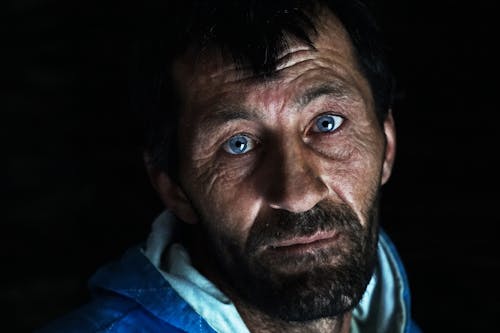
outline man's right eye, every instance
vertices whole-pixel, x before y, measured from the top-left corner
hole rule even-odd
[[[241,134],[233,136],[228,140],[224,143],[223,148],[228,153],[233,155],[237,155],[244,154],[254,149],[255,145],[255,141],[247,135]]]

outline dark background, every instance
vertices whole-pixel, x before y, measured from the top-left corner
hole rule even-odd
[[[101,264],[118,257],[126,248],[146,238],[151,221],[162,209],[148,182],[137,143],[137,123],[130,117],[126,77],[127,41],[132,28],[130,21],[133,6],[117,1],[5,1],[1,6],[2,42],[0,119],[2,144],[1,188],[2,200],[0,300],[3,327],[15,332],[30,331],[85,301],[89,297],[84,286],[88,278]],[[390,56],[399,84],[399,98],[394,109],[398,136],[398,153],[393,177],[383,190],[382,224],[394,240],[406,265],[412,289],[414,317],[425,332],[477,332],[493,330],[500,312],[497,271],[500,267],[497,251],[499,225],[498,164],[498,58],[492,54],[498,39],[496,1],[477,0],[473,2],[400,0],[372,1],[390,47]]]

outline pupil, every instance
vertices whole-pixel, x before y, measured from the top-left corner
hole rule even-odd
[[[238,139],[234,141],[234,145],[236,150],[241,151],[245,150],[246,144],[243,139]]]
[[[329,130],[333,127],[333,125],[331,121],[332,120],[326,120],[326,119],[321,122],[321,125],[324,129]]]

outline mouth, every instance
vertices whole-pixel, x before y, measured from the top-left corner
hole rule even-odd
[[[321,248],[326,247],[337,241],[339,237],[339,233],[335,231],[321,231],[309,236],[304,236],[294,237],[289,239],[277,241],[271,244],[267,249],[277,252],[291,254],[297,254],[314,251]]]

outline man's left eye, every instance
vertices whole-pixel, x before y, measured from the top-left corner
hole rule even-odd
[[[338,115],[326,114],[327,115],[322,115],[315,119],[312,129],[313,132],[322,133],[327,133],[335,131],[342,124],[344,120],[344,118]]]

